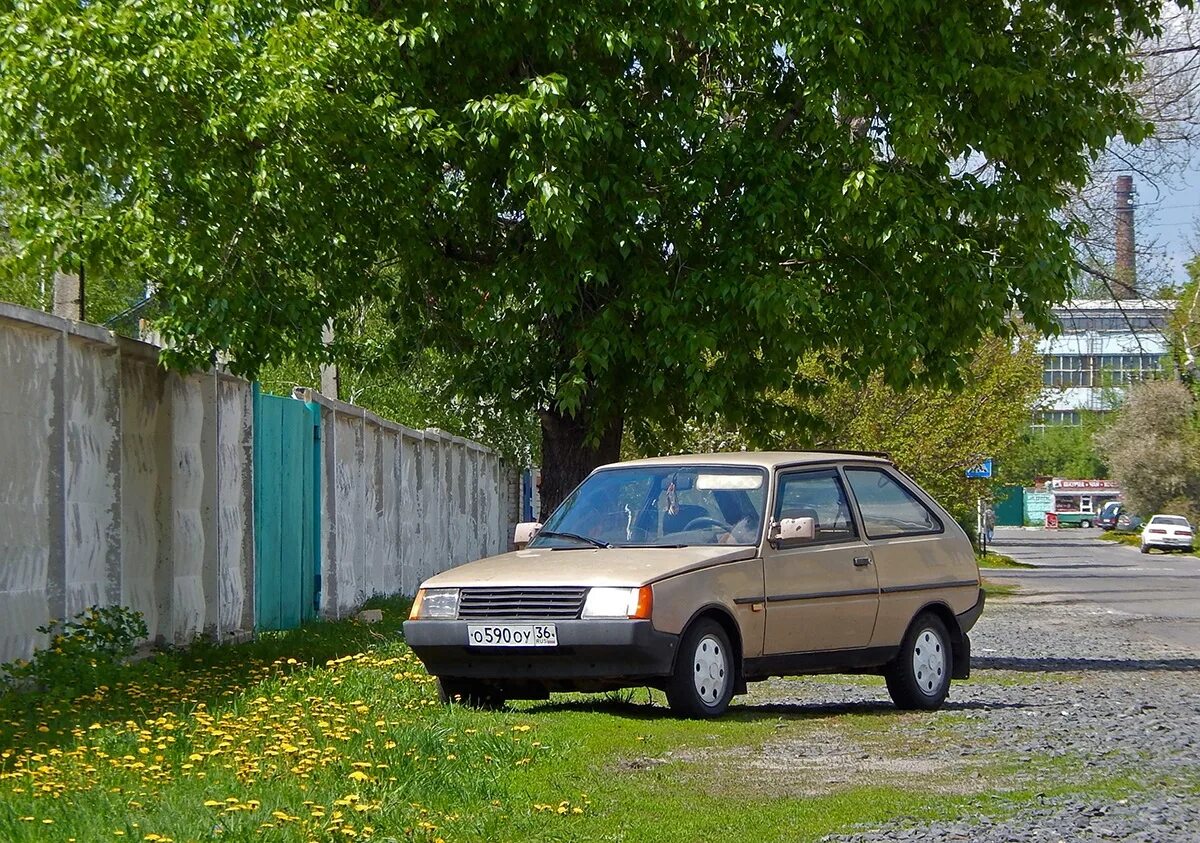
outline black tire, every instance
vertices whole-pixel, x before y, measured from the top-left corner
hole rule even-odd
[[[726,711],[734,691],[738,658],[723,627],[711,618],[702,618],[690,626],[682,638],[674,672],[667,683],[665,689],[672,712],[681,718],[703,719],[718,717]],[[708,677],[715,681],[710,685],[696,678],[698,672],[706,666],[718,674]]]
[[[1143,554],[1149,554],[1150,548],[1144,544],[1140,544],[1140,552]]]
[[[948,693],[953,663],[953,653],[949,635],[944,623],[935,615],[927,612],[919,615],[911,625],[902,642],[899,653],[884,673],[888,691],[896,706],[902,710],[935,710],[941,707]]]
[[[437,687],[440,701],[445,704],[457,703],[467,707],[485,710],[496,710],[504,707],[507,700],[501,687],[473,680],[437,677]]]
[[[1090,528],[1092,525],[1091,521],[1087,520],[1083,520],[1079,523],[1081,528]]]

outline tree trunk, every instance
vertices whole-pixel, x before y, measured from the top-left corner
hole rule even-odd
[[[587,444],[590,420],[587,413],[581,413],[573,418],[554,411],[541,411],[542,444],[541,487],[540,492],[542,521],[548,518],[550,514],[595,467],[619,460],[623,428],[623,417],[617,418],[607,426],[595,446]]]

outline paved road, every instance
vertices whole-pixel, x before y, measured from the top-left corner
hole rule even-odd
[[[1113,614],[1127,616],[1132,638],[1147,635],[1200,653],[1200,557],[1156,552],[1144,556],[1135,548],[1100,540],[1100,529],[1026,530],[1015,528],[997,528],[992,548],[997,552],[1037,568],[996,570],[986,574],[990,580],[1019,584],[1022,601],[1089,604]]]

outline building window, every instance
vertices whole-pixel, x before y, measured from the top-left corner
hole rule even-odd
[[[1157,377],[1163,372],[1163,354],[1131,354],[1127,355],[1043,355],[1043,385],[1053,388],[1122,386]]]
[[[1063,426],[1080,426],[1082,422],[1081,412],[1077,410],[1049,410],[1035,413],[1031,427],[1036,432],[1044,432],[1048,427]]]
[[[1098,375],[1098,385],[1127,385],[1156,377],[1162,373],[1162,355],[1145,354],[1135,355],[1102,355],[1095,358]]]
[[[1052,387],[1091,387],[1091,372],[1090,367],[1085,367],[1085,362],[1088,358],[1081,355],[1044,355],[1043,384]]]

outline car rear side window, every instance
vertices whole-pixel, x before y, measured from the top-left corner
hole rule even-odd
[[[870,539],[878,539],[943,532],[943,525],[930,509],[898,481],[885,471],[865,468],[846,468],[845,472],[861,513],[866,534]]]
[[[1185,518],[1176,516],[1156,516],[1151,519],[1152,524],[1177,526],[1186,527],[1190,526],[1189,522]]]
[[[835,469],[810,471],[782,475],[779,480],[779,488],[776,506],[776,519],[809,517],[814,519],[814,538],[810,540],[797,540],[789,542],[789,546],[850,540],[857,537],[857,530],[851,516],[849,504],[840,479]]]

